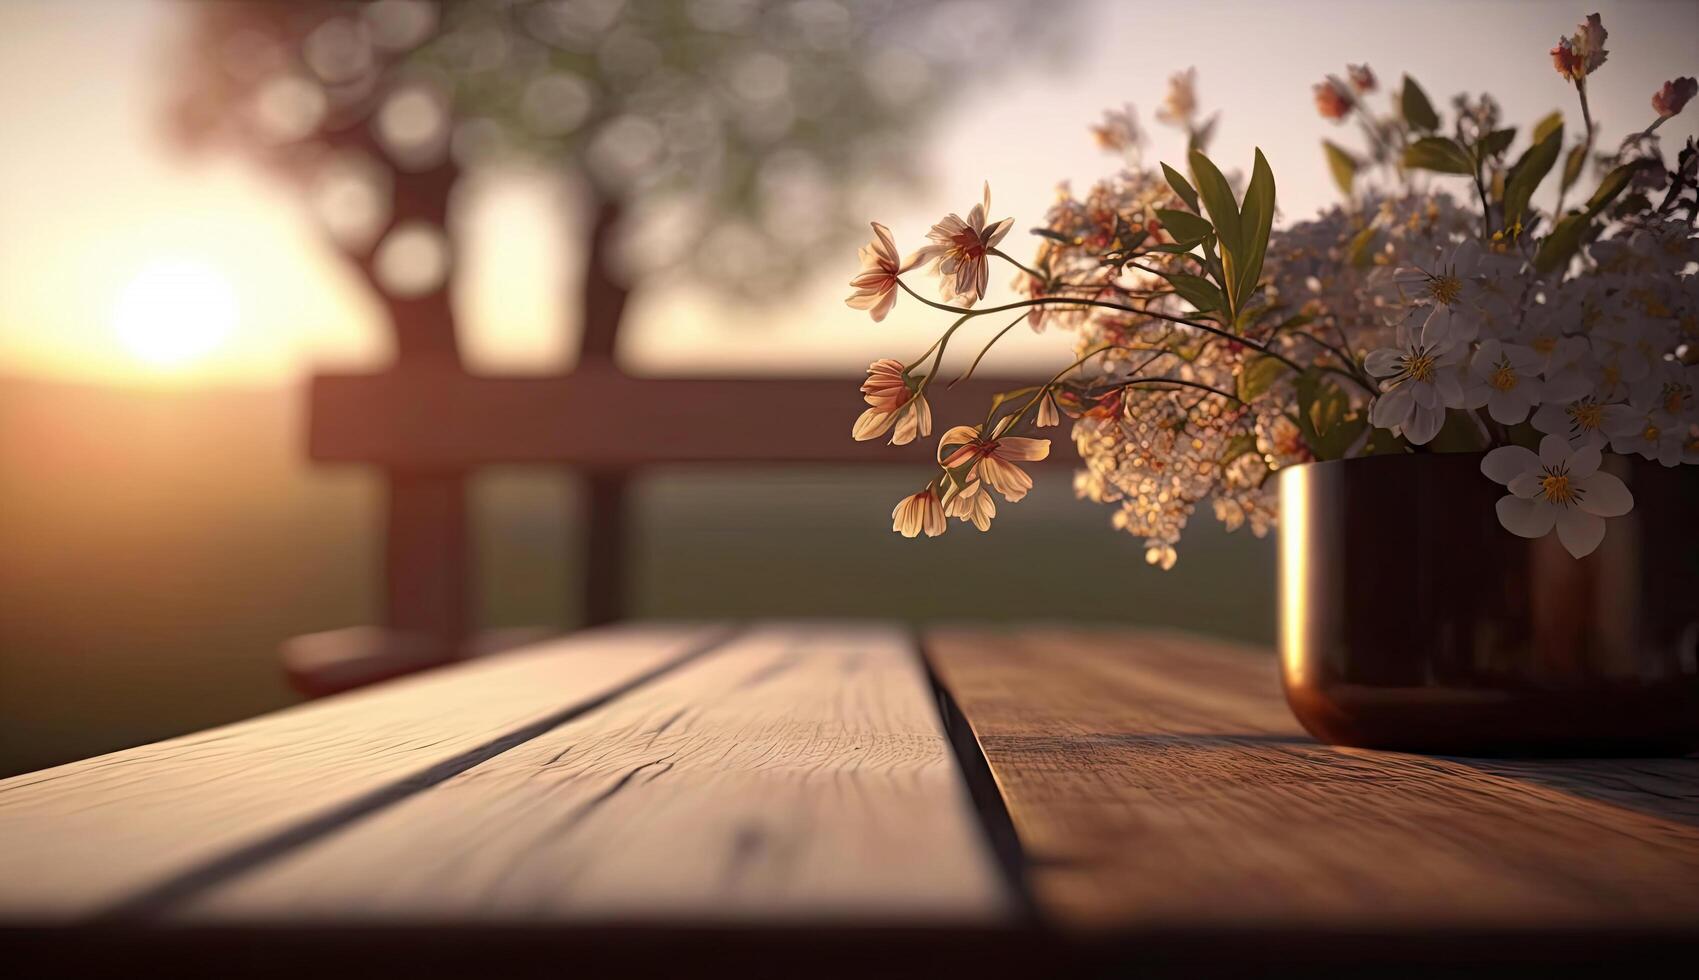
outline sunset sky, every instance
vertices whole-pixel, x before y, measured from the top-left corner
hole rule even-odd
[[[281,384],[316,366],[378,366],[388,351],[376,305],[322,244],[308,214],[287,191],[236,158],[185,158],[160,137],[169,42],[183,11],[163,0],[7,0],[0,13],[0,373],[126,383]],[[1085,132],[1109,104],[1132,102],[1155,139],[1152,156],[1177,161],[1183,141],[1152,118],[1170,72],[1196,65],[1204,111],[1223,111],[1212,155],[1229,168],[1246,165],[1253,145],[1262,147],[1276,172],[1283,221],[1301,218],[1334,199],[1318,140],[1355,141],[1315,115],[1309,86],[1348,61],[1370,63],[1387,84],[1407,70],[1440,102],[1459,90],[1492,91],[1522,130],[1554,108],[1579,125],[1573,92],[1552,70],[1546,50],[1584,14],[1599,9],[1609,30],[1611,58],[1589,86],[1605,146],[1650,121],[1649,97],[1667,77],[1699,73],[1699,4],[1678,1],[1633,3],[1153,3],[1104,1],[1074,13],[1078,38],[1066,59],[986,68],[918,151],[934,178],[930,186],[869,216],[888,223],[907,250],[943,212],[966,210],[989,179],[997,216],[1014,215],[1018,231],[1038,223],[1059,179],[1083,186],[1113,166]],[[660,372],[853,370],[874,356],[917,354],[940,324],[910,303],[880,326],[841,304],[856,258],[848,251],[801,291],[768,309],[729,303],[684,284],[646,290],[635,308],[625,349],[635,369]],[[469,257],[459,280],[466,348],[477,370],[540,372],[563,366],[575,324],[568,322],[569,217],[543,178],[514,174],[489,178],[474,189],[462,212]],[[1061,339],[1022,337],[1003,356],[1061,358]],[[1696,131],[1698,105],[1661,129],[1668,149]],[[1009,250],[1024,256],[1032,245],[1016,232]]]

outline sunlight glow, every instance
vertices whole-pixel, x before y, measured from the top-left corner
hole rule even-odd
[[[113,310],[112,327],[124,347],[140,359],[157,366],[170,367],[191,363],[217,348],[235,328],[238,315],[237,295],[223,275],[204,263],[187,260],[163,260],[148,265],[121,291]]]

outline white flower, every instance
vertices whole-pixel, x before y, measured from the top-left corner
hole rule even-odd
[[[1544,381],[1542,399],[1546,401],[1567,402],[1583,397],[1594,388],[1593,368],[1591,360],[1591,347],[1583,337],[1564,336],[1548,342],[1543,337],[1530,346],[1541,358],[1540,372]]]
[[[1610,438],[1611,450],[1621,454],[1638,454],[1668,466],[1681,464],[1687,427],[1660,408],[1629,405],[1630,411],[1619,415],[1604,423],[1603,430]]]
[[[925,396],[912,387],[901,362],[891,357],[872,362],[867,371],[868,376],[861,389],[868,408],[859,416],[852,428],[852,437],[859,442],[875,439],[892,431],[891,445],[904,445],[919,437],[929,436],[932,428],[931,410]]]
[[[1562,435],[1573,443],[1584,445],[1602,446],[1608,441],[1607,426],[1632,417],[1634,411],[1625,404],[1605,404],[1591,394],[1569,402],[1548,401],[1536,410],[1531,420],[1534,427],[1542,433]]]
[[[1504,446],[1487,453],[1480,466],[1484,475],[1508,487],[1511,493],[1500,499],[1495,507],[1502,526],[1524,538],[1541,538],[1556,527],[1561,544],[1577,559],[1594,552],[1606,532],[1604,518],[1621,516],[1632,510],[1633,496],[1619,478],[1599,470],[1602,457],[1596,445],[1574,449],[1562,436],[1548,435],[1541,441],[1539,455],[1521,446]]]
[[[1448,407],[1462,407],[1465,394],[1456,368],[1466,355],[1466,345],[1446,335],[1445,325],[1431,318],[1425,320],[1417,337],[1411,337],[1410,321],[1425,312],[1417,309],[1397,327],[1397,347],[1374,350],[1365,357],[1364,367],[1373,376],[1386,379],[1384,392],[1375,399],[1370,414],[1370,422],[1378,427],[1399,431],[1414,445],[1425,444],[1435,436],[1444,423],[1445,411]]]
[[[1492,418],[1502,424],[1513,425],[1526,420],[1530,411],[1542,400],[1543,384],[1537,376],[1541,359],[1533,349],[1513,344],[1503,344],[1495,339],[1488,339],[1481,344],[1474,357],[1469,373],[1469,383],[1465,393],[1464,407],[1472,409],[1486,406]]]
[[[874,241],[860,249],[861,272],[849,283],[855,291],[845,301],[852,308],[870,311],[872,319],[876,322],[883,320],[896,300],[900,275],[913,267],[919,259],[918,254],[903,262],[887,227],[873,221]]]
[[[934,225],[927,235],[932,242],[918,251],[910,260],[911,265],[929,261],[941,276],[940,293],[946,301],[969,306],[984,296],[988,281],[988,255],[1007,234],[1015,219],[1006,218],[993,224],[987,224],[990,206],[989,182],[984,185],[983,201],[972,208],[966,220],[953,213]]]
[[[1482,254],[1478,242],[1471,238],[1447,250],[1438,250],[1430,262],[1396,269],[1393,280],[1416,302],[1434,307],[1436,311],[1447,315],[1454,310],[1477,306],[1482,298],[1479,280]]]

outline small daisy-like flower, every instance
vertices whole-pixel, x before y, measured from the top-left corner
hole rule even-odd
[[[922,491],[903,498],[893,511],[893,531],[907,538],[913,538],[924,532],[929,537],[937,537],[946,531],[945,513],[940,499],[930,485]]]
[[[1350,90],[1337,78],[1330,76],[1325,80],[1313,86],[1312,90],[1317,111],[1324,118],[1335,121],[1341,121],[1349,114],[1355,104],[1355,100]]]
[[[1527,419],[1530,412],[1542,399],[1544,387],[1538,375],[1542,359],[1533,349],[1513,344],[1504,344],[1496,339],[1488,339],[1481,344],[1471,364],[1463,407],[1473,409],[1485,406],[1494,420],[1507,425],[1517,424]]]
[[[1367,94],[1376,90],[1377,86],[1376,76],[1367,64],[1361,65],[1347,65],[1347,74],[1353,88],[1359,94]]]
[[[1049,440],[1006,436],[986,438],[981,436],[980,427],[960,425],[944,433],[939,442],[938,461],[946,469],[953,470],[965,464],[972,464],[964,479],[975,482],[982,480],[1004,496],[1009,502],[1016,502],[1024,497],[1032,485],[1032,480],[1015,462],[1047,459],[1050,445]]]
[[[1429,442],[1443,426],[1446,408],[1464,406],[1465,394],[1457,368],[1467,355],[1467,344],[1447,335],[1445,324],[1428,316],[1418,332],[1412,331],[1411,321],[1424,315],[1419,308],[1398,325],[1396,347],[1376,349],[1367,355],[1363,364],[1368,373],[1383,380],[1383,392],[1376,398],[1370,411],[1371,425],[1400,432],[1415,446]]]
[[[889,357],[873,362],[867,370],[868,378],[860,388],[869,407],[859,416],[852,429],[852,437],[859,442],[875,439],[894,429],[890,444],[903,446],[918,437],[929,437],[932,426],[931,411],[926,399],[911,386],[901,362]]]
[[[900,275],[912,269],[919,259],[918,254],[910,257],[906,263],[901,260],[893,239],[887,227],[877,222],[872,222],[875,240],[859,250],[862,271],[849,282],[855,291],[845,301],[853,309],[869,310],[874,322],[882,321],[891,309],[897,297]]]
[[[1520,446],[1504,446],[1487,453],[1481,464],[1482,473],[1511,490],[1495,507],[1502,527],[1524,538],[1541,538],[1556,528],[1561,544],[1577,559],[1594,552],[1605,534],[1605,518],[1626,515],[1633,507],[1633,496],[1620,479],[1599,469],[1603,457],[1596,446],[1573,447],[1560,435],[1546,435],[1537,454]]]
[[[947,491],[942,504],[945,514],[971,524],[983,532],[988,530],[996,512],[995,502],[990,492],[985,490],[980,481],[974,480]]]
[[[1679,77],[1664,83],[1660,90],[1652,96],[1651,105],[1660,118],[1668,118],[1680,113],[1685,106],[1699,91],[1699,81],[1692,77]]]
[[[915,262],[931,262],[941,276],[940,293],[947,300],[969,306],[983,297],[988,281],[988,255],[1006,235],[1013,222],[1011,217],[987,226],[990,203],[990,189],[986,182],[983,202],[974,206],[965,220],[953,213],[932,227],[928,234],[932,244],[923,247],[914,257]]]

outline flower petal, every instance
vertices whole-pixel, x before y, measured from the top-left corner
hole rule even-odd
[[[1413,445],[1422,445],[1432,440],[1443,426],[1446,412],[1443,406],[1425,407],[1417,403],[1404,429],[1405,438]]]
[[[1032,480],[1024,471],[1010,463],[995,456],[989,456],[982,459],[979,468],[979,475],[1010,502],[1019,502],[1032,487]]]
[[[1481,472],[1496,482],[1507,485],[1520,474],[1531,473],[1539,468],[1540,460],[1533,452],[1523,447],[1511,445],[1497,448],[1487,453],[1481,463]]]
[[[1579,479],[1591,476],[1597,471],[1602,461],[1602,454],[1596,445],[1584,445],[1573,452],[1570,457],[1568,467],[1568,473],[1572,479]]]
[[[866,441],[877,438],[889,430],[896,420],[896,412],[882,410],[875,408],[868,408],[858,418],[852,428],[852,436],[857,441]]]
[[[1556,521],[1559,540],[1575,558],[1582,558],[1593,552],[1603,539],[1605,532],[1605,521],[1601,517],[1576,508],[1564,508]]]
[[[1579,492],[1579,506],[1583,511],[1603,517],[1617,517],[1628,513],[1633,508],[1633,498],[1631,493],[1619,478],[1609,473],[1596,472],[1576,482],[1576,488]]]
[[[1534,472],[1521,472],[1509,481],[1508,488],[1512,494],[1520,498],[1529,499],[1537,497],[1544,488],[1544,482],[1541,476]]]
[[[1050,448],[1050,440],[1020,437],[1006,437],[998,440],[994,455],[1003,460],[1027,460],[1034,461],[1047,459]]]
[[[1401,362],[1404,352],[1396,348],[1380,348],[1367,354],[1364,360],[1364,368],[1371,375],[1375,377],[1386,377],[1398,374],[1401,369]]]
[[[1375,426],[1388,429],[1402,425],[1406,422],[1413,407],[1413,401],[1408,384],[1401,384],[1383,393],[1375,400],[1370,413],[1370,421]]]
[[[1540,538],[1550,532],[1557,518],[1557,508],[1542,501],[1528,500],[1508,495],[1499,499],[1495,507],[1501,525],[1512,533],[1525,538]]]
[[[1571,446],[1564,436],[1557,434],[1548,434],[1541,441],[1539,449],[1539,459],[1541,464],[1546,467],[1555,467],[1563,463],[1571,455]]]

